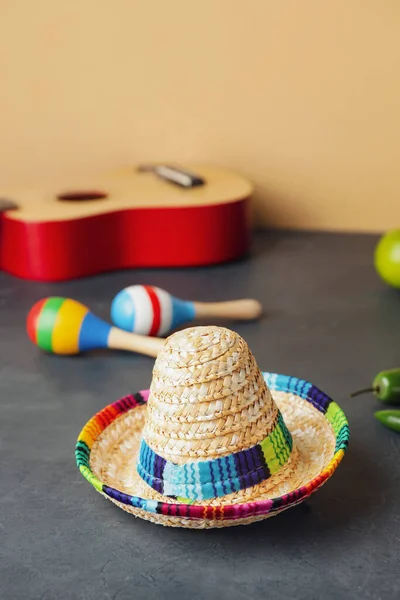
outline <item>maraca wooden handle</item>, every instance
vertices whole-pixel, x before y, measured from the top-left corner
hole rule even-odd
[[[112,326],[110,331],[107,344],[109,348],[135,352],[147,355],[153,357],[157,357],[157,356],[164,344],[165,340],[162,338],[149,337],[127,332]]]
[[[262,305],[257,300],[251,299],[241,299],[232,301],[210,303],[196,302],[193,303],[196,313],[196,318],[201,318],[216,317],[245,320],[250,320],[259,318],[263,312]]]

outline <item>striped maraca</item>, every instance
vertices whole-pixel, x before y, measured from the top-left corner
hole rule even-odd
[[[133,285],[122,290],[114,297],[111,307],[111,319],[114,324],[124,330],[138,334],[154,336],[163,336],[180,325],[198,319],[220,317],[225,318],[247,320],[258,318],[262,312],[262,306],[257,300],[247,299],[224,302],[211,303],[184,301],[173,296],[158,287],[143,285]]]
[[[37,302],[31,309],[27,318],[27,333],[32,342],[46,352],[64,355],[70,355],[101,348],[108,348],[132,351],[156,357],[163,344],[164,340],[128,333],[111,325],[94,315],[86,306],[72,299],[61,297],[48,297]]]

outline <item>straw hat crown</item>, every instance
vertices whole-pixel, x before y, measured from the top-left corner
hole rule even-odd
[[[216,482],[221,483],[221,490],[237,489],[258,483],[271,474],[264,455],[271,455],[278,468],[288,460],[291,450],[291,437],[251,352],[246,342],[236,333],[225,328],[210,326],[189,328],[174,334],[168,338],[155,363],[148,402],[148,408],[137,472],[154,488],[176,495],[199,497],[218,495]]]

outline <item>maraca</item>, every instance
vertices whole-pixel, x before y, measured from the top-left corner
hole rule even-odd
[[[157,287],[145,285],[135,285],[122,289],[114,298],[111,305],[111,319],[114,324],[124,330],[138,334],[154,336],[162,336],[181,325],[197,319],[218,317],[234,319],[249,320],[257,318],[262,314],[262,306],[258,301],[251,299],[246,299],[212,303],[184,301],[171,295],[167,292]]]
[[[120,330],[97,317],[84,305],[72,299],[60,297],[49,297],[38,301],[31,309],[27,317],[27,333],[32,342],[47,352],[64,355],[70,355],[101,348],[108,348],[132,351],[156,357],[163,345],[164,340],[142,336]]]

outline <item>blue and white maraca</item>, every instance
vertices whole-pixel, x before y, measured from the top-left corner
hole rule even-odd
[[[124,288],[114,298],[111,305],[111,318],[114,324],[121,329],[143,335],[158,336],[164,336],[182,325],[198,319],[209,318],[226,318],[246,320],[251,320],[259,317],[262,313],[262,305],[257,301],[252,299],[236,300],[225,302],[210,303],[186,301],[175,297],[158,287],[146,285],[135,285]]]

